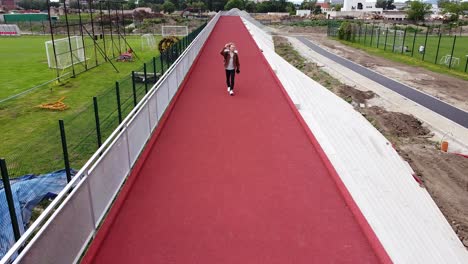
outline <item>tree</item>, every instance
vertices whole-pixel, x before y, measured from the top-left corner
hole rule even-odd
[[[149,4],[149,6],[154,13],[161,13],[159,12],[163,11],[163,6],[160,4]]]
[[[394,4],[394,0],[377,0],[376,4],[376,8],[383,8],[385,10],[394,10],[396,8]]]
[[[321,6],[317,5],[316,5],[312,11],[313,14],[316,15],[320,14],[322,13],[321,8]]]
[[[247,3],[245,5],[245,9],[247,12],[252,13],[256,12],[256,6],[255,2],[251,1],[247,1]]]
[[[409,5],[407,10],[408,20],[417,21],[423,21],[425,20],[425,16],[432,13],[431,8],[431,4],[427,4],[422,2],[416,1],[411,1],[410,0]]]
[[[129,0],[125,5],[124,3],[124,8],[130,10],[132,10],[136,8],[136,4],[135,0]]]
[[[317,1],[318,0],[305,0],[301,3],[300,8],[300,9],[311,10],[313,10],[316,5]]]
[[[224,8],[227,2],[227,0],[214,0],[211,2],[212,8],[211,6],[211,10],[217,11],[224,10]]]
[[[25,9],[42,10],[47,10],[47,5],[46,0],[22,0],[17,3],[18,5],[19,6]],[[50,5],[58,7],[60,4],[56,2],[50,2]]]
[[[200,1],[196,2],[194,2],[190,5],[189,6],[193,8],[198,9],[202,11],[206,10],[206,4],[204,2]]]
[[[225,10],[229,10],[234,8],[243,9],[244,9],[244,3],[240,0],[229,0],[226,4],[224,8]]]
[[[172,2],[168,1],[166,1],[162,6],[162,7],[164,11],[165,12],[170,14],[174,12],[176,8],[174,4]]]
[[[343,4],[335,4],[330,6],[332,7],[334,11],[340,11],[343,6]]]

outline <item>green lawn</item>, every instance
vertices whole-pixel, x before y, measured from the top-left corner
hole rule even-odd
[[[368,47],[377,48],[388,53],[386,56],[405,62],[411,61],[413,65],[416,61],[423,62],[423,54],[418,52],[419,46],[425,46],[424,63],[421,65],[433,64],[430,69],[440,69],[437,71],[446,73],[448,69],[449,59],[446,64],[443,57],[452,55],[452,47],[454,47],[451,68],[459,72],[453,74],[459,76],[464,76],[465,68],[468,57],[468,36],[457,36],[454,46],[454,36],[441,36],[439,46],[439,36],[429,35],[426,42],[426,37],[424,33],[419,33],[407,32],[406,37],[403,32],[403,35],[394,34],[393,31],[389,31],[388,36],[384,30],[377,35],[377,31],[372,32],[370,27],[365,35],[364,30],[360,36],[358,35],[353,46],[360,46],[363,48]],[[409,52],[402,51],[403,46],[408,46]],[[382,55],[385,53],[372,49],[375,52]],[[413,57],[411,58],[401,58],[395,54],[405,57]],[[395,51],[392,53],[392,48]],[[414,50],[413,48],[414,41]]]
[[[140,36],[129,37],[129,43],[135,50],[140,59],[130,63],[114,62],[120,73],[116,73],[110,63],[106,63],[93,69],[59,83],[52,83],[18,98],[0,104],[0,127],[2,138],[0,146],[0,156],[6,158],[10,173],[13,177],[28,173],[42,173],[62,168],[63,166],[58,120],[64,118],[72,164],[73,168],[79,168],[97,148],[94,115],[92,104],[92,97],[97,95],[103,136],[103,141],[118,124],[116,105],[115,81],[122,80],[120,89],[123,112],[127,113],[132,109],[133,103],[132,82],[130,78],[130,71],[135,70],[142,71],[143,63],[149,61],[159,53],[155,50],[151,51],[141,51]],[[0,74],[2,80],[2,88],[0,92],[0,98],[5,98],[51,79],[55,77],[55,71],[48,69],[45,57],[45,45],[46,37],[35,37],[24,36],[17,38],[2,38],[0,42],[0,51],[2,55],[2,62],[9,67],[2,67]],[[65,97],[64,103],[70,108],[62,112],[39,109],[35,106],[44,103],[58,101],[60,97]],[[140,83],[137,87],[138,100],[145,95],[144,85]],[[153,72],[152,62],[148,66],[148,72]],[[88,53],[91,62],[95,59]],[[161,68],[158,59],[157,68]]]

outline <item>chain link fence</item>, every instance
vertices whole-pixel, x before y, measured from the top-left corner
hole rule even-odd
[[[185,37],[181,39],[159,55],[149,60],[107,89],[97,95],[72,116],[67,116],[63,120],[65,135],[61,135],[58,119],[55,126],[50,126],[42,128],[34,128],[34,133],[42,135],[39,140],[29,141],[28,131],[11,131],[24,139],[22,144],[9,151],[0,154],[6,161],[10,178],[30,174],[40,174],[58,170],[64,168],[63,140],[66,140],[70,165],[74,169],[79,169],[91,156],[145,95],[206,25],[206,23]],[[1,107],[9,107],[9,104],[5,104]]]
[[[456,27],[451,25],[434,25],[430,26],[408,25],[401,25],[380,23],[350,22],[349,21],[340,25],[333,23],[329,23],[327,32],[328,36],[335,37],[363,45],[406,56],[412,57],[429,62],[458,71],[467,72],[468,62],[468,32],[464,32],[463,26]]]

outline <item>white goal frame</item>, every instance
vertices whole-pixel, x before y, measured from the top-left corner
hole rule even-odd
[[[157,46],[156,41],[153,35],[151,34],[145,34],[141,36],[141,46],[142,50],[149,49],[155,49]]]
[[[70,67],[74,64],[77,64],[85,61],[86,59],[84,53],[83,41],[81,36],[70,36],[70,41],[68,37],[66,38],[58,39],[54,40],[55,48],[55,52],[54,50],[54,46],[51,40],[45,42],[46,51],[48,63],[49,68],[53,68],[64,69]],[[57,59],[55,62],[54,51]],[[70,43],[71,45],[71,52],[70,49]]]
[[[188,34],[188,26],[162,26],[161,30],[162,30],[161,36],[162,35],[163,37],[170,36],[187,36]]]

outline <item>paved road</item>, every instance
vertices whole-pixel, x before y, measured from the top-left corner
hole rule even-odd
[[[413,101],[429,109],[466,128],[468,128],[468,113],[462,110],[415,89],[370,70],[360,65],[343,58],[325,50],[317,45],[314,44],[304,37],[298,37],[296,38],[314,51],[358,73],[388,88]]]

